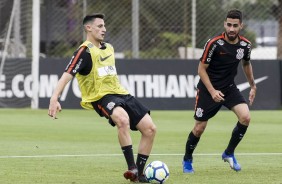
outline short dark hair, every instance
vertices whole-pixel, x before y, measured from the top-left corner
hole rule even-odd
[[[226,20],[228,18],[235,19],[239,19],[241,23],[242,21],[242,12],[240,10],[236,9],[231,9],[233,10],[229,10],[226,16]]]
[[[89,22],[94,20],[95,18],[99,18],[104,19],[105,15],[101,13],[93,13],[95,14],[87,15],[85,16],[83,20],[83,25],[84,25]]]

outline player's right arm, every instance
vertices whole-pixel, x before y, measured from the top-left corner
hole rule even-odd
[[[48,115],[54,119],[56,119],[56,114],[62,110],[61,106],[58,100],[67,83],[78,73],[82,74],[83,75],[87,75],[90,71],[92,67],[91,57],[89,52],[87,52],[87,48],[83,46],[84,47],[80,47],[77,51],[75,51],[73,56],[66,68],[56,87],[50,100]]]
[[[56,116],[57,112],[60,112],[62,108],[61,107],[60,103],[59,103],[58,99],[64,89],[66,85],[73,77],[74,76],[66,72],[64,72],[57,85],[50,100],[48,115],[54,119],[56,119]]]
[[[206,71],[209,65],[207,64],[203,64],[205,63],[200,62],[198,68],[198,73],[202,81],[212,97],[215,102],[225,101],[224,100],[224,94],[220,91],[215,89],[212,84],[208,75]]]
[[[200,60],[200,62],[198,68],[198,73],[200,77],[201,81],[202,81],[212,97],[215,102],[225,101],[224,100],[224,94],[220,91],[215,89],[212,84],[211,82],[208,74],[207,71],[206,71],[209,65],[212,60],[213,53],[215,52],[215,49],[217,46],[215,42],[218,38],[219,37],[215,37],[215,38],[208,40],[205,45],[203,54]]]

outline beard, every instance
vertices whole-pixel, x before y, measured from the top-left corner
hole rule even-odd
[[[227,37],[230,41],[234,41],[238,36],[239,33],[236,34],[231,36],[229,34],[231,33],[229,32],[230,33],[226,32],[225,33]],[[234,33],[233,31],[232,33]]]

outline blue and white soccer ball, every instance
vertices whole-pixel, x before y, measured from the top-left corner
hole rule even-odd
[[[146,167],[144,171],[145,176],[150,183],[152,183],[163,184],[169,177],[169,170],[167,166],[164,162],[160,161],[154,161],[150,163],[146,166]]]

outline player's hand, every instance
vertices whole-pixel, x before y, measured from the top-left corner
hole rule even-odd
[[[257,88],[256,87],[252,87],[249,94],[249,105],[251,106],[252,105],[256,95],[256,90]]]
[[[56,100],[54,101],[55,100],[50,100],[48,115],[54,119],[57,119],[56,114],[62,110],[60,103]]]
[[[222,97],[224,97],[224,95],[221,91],[217,90],[213,90],[215,91],[212,91],[211,95],[214,101],[216,102],[220,102],[226,100]]]

